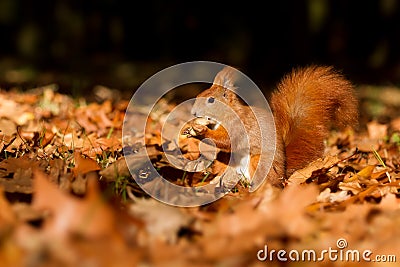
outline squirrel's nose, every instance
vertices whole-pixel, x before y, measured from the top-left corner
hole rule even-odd
[[[191,112],[194,117],[198,117],[195,115],[197,115],[196,111],[194,111],[192,110]]]

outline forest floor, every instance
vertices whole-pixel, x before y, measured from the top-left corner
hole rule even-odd
[[[190,208],[169,206],[148,196],[137,183],[127,168],[123,153],[138,154],[136,170],[140,179],[149,179],[141,163],[141,153],[145,151],[156,168],[173,183],[185,186],[197,186],[210,182],[213,173],[193,175],[175,169],[165,161],[162,145],[161,130],[166,117],[175,105],[161,99],[149,117],[138,109],[133,111],[133,129],[136,121],[147,120],[146,135],[132,133],[128,144],[122,139],[122,127],[129,100],[118,97],[115,91],[99,86],[95,94],[97,101],[91,101],[58,93],[54,85],[23,91],[13,90],[0,91],[0,266],[257,266],[308,265],[325,266],[396,266],[400,260],[400,90],[392,87],[359,86],[361,116],[359,129],[355,131],[332,132],[326,143],[325,157],[310,163],[308,167],[293,173],[283,191],[267,186],[255,193],[249,193],[245,184],[240,183],[224,197],[212,203]],[[143,149],[143,139],[147,148]]]

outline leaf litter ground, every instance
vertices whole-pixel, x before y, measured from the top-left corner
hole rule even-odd
[[[285,189],[281,191],[268,186],[252,194],[247,193],[246,183],[242,182],[223,198],[213,203],[193,208],[172,207],[148,197],[135,182],[126,165],[123,151],[135,158],[132,168],[137,179],[151,183],[151,174],[144,163],[147,154],[153,166],[171,182],[184,186],[195,186],[209,183],[216,175],[215,169],[197,173],[188,173],[174,168],[167,161],[162,146],[165,141],[160,136],[168,114],[174,106],[161,99],[148,118],[139,108],[127,111],[134,114],[129,126],[133,129],[147,120],[145,138],[138,132],[132,132],[126,146],[122,146],[122,125],[129,101],[110,98],[95,102],[73,98],[58,93],[52,85],[23,92],[13,91],[0,91],[0,266],[189,266],[277,266],[286,265],[353,266],[367,263],[356,258],[331,260],[323,251],[333,249],[343,253],[370,250],[370,266],[395,266],[400,259],[400,221],[399,196],[400,180],[400,116],[396,112],[400,105],[391,98],[390,104],[381,99],[379,109],[369,103],[372,87],[360,88],[369,93],[362,100],[362,112],[380,120],[362,119],[359,131],[332,132],[327,142],[326,156],[295,172],[288,180]],[[172,150],[180,148],[188,159],[199,158],[198,141],[192,138],[180,138],[178,145],[171,142],[165,147]],[[277,252],[284,249],[288,261],[278,261]],[[181,112],[176,120],[186,120],[189,112]],[[177,123],[168,127],[172,131],[177,131]],[[306,258],[303,262],[301,256],[303,251]],[[313,249],[317,254],[308,254]]]

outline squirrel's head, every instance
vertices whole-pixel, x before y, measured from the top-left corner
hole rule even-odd
[[[236,76],[238,71],[231,67],[224,67],[216,76],[211,87],[207,89],[201,93],[197,96],[191,112],[195,117],[201,117],[214,120],[220,122],[232,113],[232,107],[238,103],[238,98],[235,92],[236,88],[235,86]]]

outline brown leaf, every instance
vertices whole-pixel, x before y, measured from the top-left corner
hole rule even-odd
[[[39,168],[40,162],[31,160],[26,156],[18,158],[10,158],[0,162],[0,176],[2,176],[0,179],[0,185],[3,186],[6,192],[15,192],[28,194],[32,193],[32,170],[35,168]]]
[[[169,243],[175,243],[178,238],[178,232],[183,226],[188,226],[191,221],[190,216],[180,210],[180,208],[171,206],[160,202],[156,200],[152,199],[141,199],[137,198],[135,204],[131,205],[130,209],[133,215],[140,218],[144,220],[146,229],[151,241],[158,240],[166,241]]]
[[[376,166],[374,165],[369,165],[371,166],[367,166],[357,173],[357,175],[362,177],[363,178],[369,178],[371,175]]]
[[[106,181],[110,182],[114,181],[119,177],[123,177],[130,176],[130,174],[125,158],[120,158],[115,162],[111,164],[106,168],[100,171],[99,173]]]
[[[2,233],[4,229],[6,229],[9,225],[13,225],[16,221],[16,216],[10,204],[6,198],[4,194],[4,190],[0,185],[0,233]]]
[[[1,136],[11,136],[17,134],[17,125],[12,121],[6,118],[0,118],[0,122]],[[3,143],[3,138],[1,138],[2,140]]]
[[[157,159],[158,155],[159,156],[163,154],[153,146],[147,146],[146,148],[142,147],[135,153],[130,155],[127,155],[126,158],[121,158],[112,164],[111,164],[106,168],[100,171],[100,175],[108,181],[113,181],[119,177],[131,176],[130,170],[135,171],[139,169],[147,163],[148,163],[148,159],[153,160]],[[129,169],[127,164],[127,160],[130,164]]]
[[[391,125],[390,123],[392,129],[395,131],[400,131],[400,117],[398,118],[397,118],[391,121]]]
[[[383,124],[379,124],[379,123],[375,121],[370,121],[372,122],[367,123],[367,127],[369,136],[370,138],[376,140],[385,138],[387,135],[387,133],[388,125]]]
[[[363,138],[354,141],[354,144],[360,151],[365,152],[370,152],[373,150],[378,150],[379,148],[379,144],[375,139],[367,138]]]
[[[110,151],[114,152],[119,150],[122,148],[122,144],[120,139],[115,137],[106,138],[102,138],[92,137],[89,142],[85,143],[81,150],[83,154],[91,158],[95,159],[97,155],[103,155],[104,152]]]
[[[11,99],[6,95],[0,95],[0,117],[9,119],[17,125],[24,125],[28,123],[30,121],[34,119],[34,115],[30,110],[30,106],[26,104],[21,104]]]
[[[74,197],[58,189],[56,185],[49,182],[45,174],[42,171],[34,170],[34,187],[33,208],[39,210],[48,212],[50,214],[45,219],[45,224],[43,229],[49,236],[62,239],[66,238],[72,233],[81,235],[88,238],[107,236],[114,240],[121,239],[116,231],[116,218],[110,206],[106,204],[100,194],[96,179],[88,179],[88,186],[87,195],[82,199]]]
[[[340,161],[337,156],[328,156],[323,159],[318,159],[311,163],[306,167],[300,170],[295,171],[288,180],[289,185],[290,184],[300,184],[305,182],[312,175],[314,171],[320,170],[324,168],[326,168]]]
[[[74,154],[75,165],[73,169],[72,170],[75,176],[80,175],[78,174],[82,175],[92,171],[96,171],[101,169],[100,168],[96,161],[90,158],[87,158],[83,157],[81,153],[77,151],[75,151]]]
[[[265,209],[266,213],[277,217],[281,224],[285,225],[285,232],[295,236],[304,236],[312,232],[314,228],[313,222],[309,220],[306,215],[306,211],[305,207],[315,202],[319,193],[317,187],[313,185],[301,186],[294,185],[286,187],[282,194],[276,201],[272,201]]]

